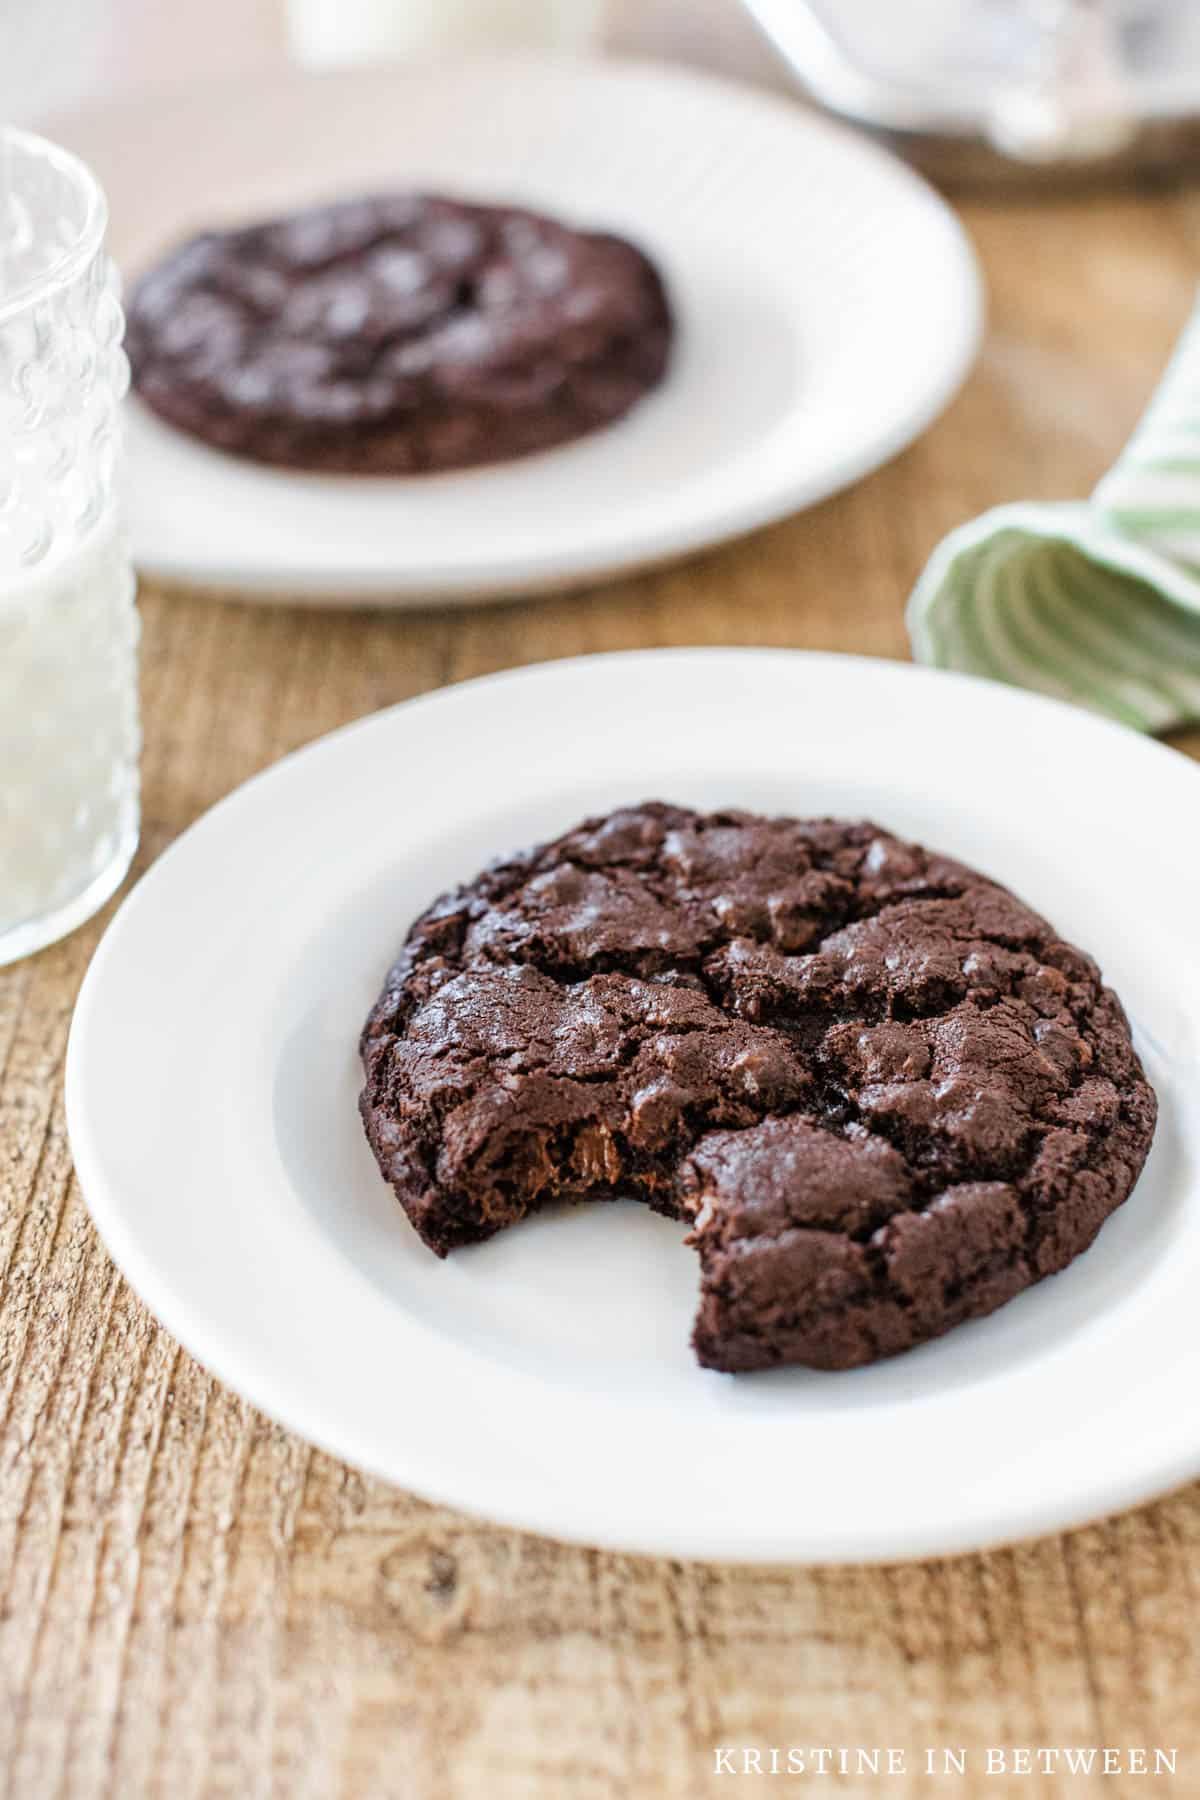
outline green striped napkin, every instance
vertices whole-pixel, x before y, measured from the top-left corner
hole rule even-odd
[[[1119,461],[1088,502],[1021,504],[998,507],[952,533],[931,557],[911,597],[907,618],[914,654],[923,663],[985,675],[1083,704],[1144,731],[1161,731],[1200,721],[1200,308],[1196,309],[1157,393]]]

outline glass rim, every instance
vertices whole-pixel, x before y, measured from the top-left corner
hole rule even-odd
[[[71,181],[84,197],[85,211],[82,223],[75,237],[40,275],[8,294],[0,293],[0,324],[48,297],[71,283],[91,261],[102,245],[108,220],[107,201],[99,182],[82,159],[42,135],[14,126],[0,125],[0,153],[11,147],[49,162]]]

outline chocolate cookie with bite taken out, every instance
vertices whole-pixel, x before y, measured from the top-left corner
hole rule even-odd
[[[1151,1144],[1157,1110],[1120,1005],[1090,959],[994,880],[864,822],[771,818],[647,803],[590,820],[552,842],[500,862],[432,906],[414,925],[364,1029],[362,1115],[379,1166],[423,1240],[440,1255],[489,1236],[550,1200],[632,1196],[689,1223],[702,1270],[694,1343],[703,1365],[732,1372],[789,1363],[842,1369],[899,1352],[989,1312],[1080,1254],[1133,1187]]]

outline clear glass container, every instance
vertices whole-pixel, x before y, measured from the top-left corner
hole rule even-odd
[[[128,383],[116,275],[105,251],[106,203],[97,182],[78,160],[38,136],[0,127],[0,963],[14,961],[62,936],[91,915],[119,885],[133,857],[138,831],[137,621],[134,578],[118,516],[119,401]]]
[[[742,0],[806,88],[832,110],[876,131],[940,180],[1059,180],[1065,175],[1123,174],[1146,166],[1174,171],[1200,157],[1200,6],[1177,0],[906,0],[901,7],[884,0]]]

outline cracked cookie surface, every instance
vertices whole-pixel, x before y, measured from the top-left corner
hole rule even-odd
[[[433,905],[414,925],[363,1031],[363,1122],[380,1167],[422,1239],[439,1254],[484,1238],[552,1199],[633,1196],[689,1223],[702,1270],[694,1344],[703,1365],[733,1371],[790,1363],[840,1369],[899,1352],[991,1310],[1076,1257],[1131,1190],[1149,1149],[1157,1111],[1119,1004],[1092,961],[996,882],[865,822],[770,818],[649,803],[590,820],[555,841],[498,863]]]
[[[663,378],[672,325],[661,281],[651,262],[629,242],[609,234],[577,231],[533,212],[403,193],[345,201],[240,229],[199,235],[169,254],[134,285],[127,310],[126,345],[135,386],[146,403],[178,427],[220,448],[266,462],[328,472],[411,473],[500,460],[562,443],[618,418]]]

